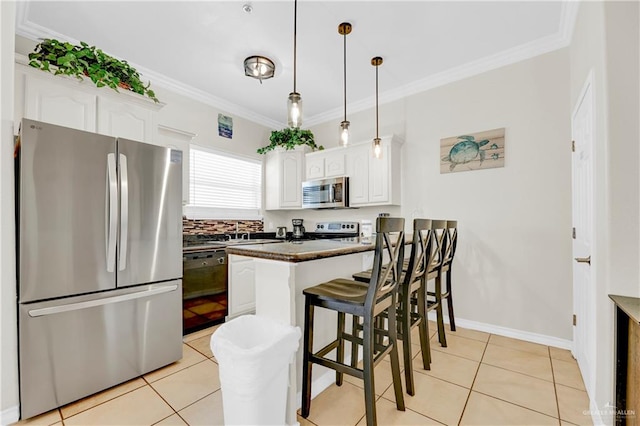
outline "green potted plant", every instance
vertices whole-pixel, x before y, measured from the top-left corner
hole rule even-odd
[[[81,80],[85,77],[90,78],[97,87],[109,87],[117,91],[119,87],[147,96],[155,101],[159,102],[154,93],[149,87],[150,83],[144,84],[141,80],[139,72],[125,61],[117,59],[106,54],[102,50],[81,41],[80,46],[52,39],[43,39],[29,55],[29,65],[57,75],[61,74],[75,77]]]
[[[315,142],[313,133],[309,130],[304,130],[297,128],[284,128],[286,129],[272,131],[269,139],[270,143],[269,145],[258,149],[256,153],[264,154],[278,147],[281,147],[287,150],[291,150],[298,146],[305,145],[309,146],[314,150],[321,150],[325,149],[322,145],[318,146]]]

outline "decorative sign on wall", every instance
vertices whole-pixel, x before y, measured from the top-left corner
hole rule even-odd
[[[218,130],[219,136],[227,138],[232,139],[233,131],[233,118],[220,114],[218,114]]]
[[[504,167],[505,128],[501,128],[492,130],[442,139],[440,140],[440,174],[445,173],[503,167]]]

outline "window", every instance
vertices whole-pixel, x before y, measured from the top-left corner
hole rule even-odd
[[[190,202],[186,209],[187,217],[195,219],[261,219],[262,181],[262,162],[259,160],[244,158],[207,149],[200,146],[190,145],[190,173],[189,180]]]

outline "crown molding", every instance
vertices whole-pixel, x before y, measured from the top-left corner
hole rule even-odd
[[[136,64],[129,62],[144,78],[153,81],[154,86],[162,88],[187,97],[205,104],[220,110],[228,114],[237,116],[267,127],[271,129],[286,127],[286,123],[276,121],[234,103],[218,97],[206,92]],[[27,19],[29,6],[29,1],[18,1],[16,5],[16,34],[33,40],[37,40],[43,38],[53,38],[61,40],[66,40],[74,44],[79,44],[80,41],[41,26],[32,22]]]
[[[578,12],[580,1],[562,1],[559,30],[555,34],[505,50],[499,53],[455,67],[407,84],[396,89],[380,93],[379,104],[386,104],[412,95],[522,61],[568,46],[571,40]],[[234,103],[140,66],[132,64],[145,78],[151,80],[155,85],[203,103],[225,112],[271,128],[280,128],[287,127],[286,123],[271,119]],[[63,35],[27,20],[29,5],[29,1],[18,1],[16,5],[16,33],[29,39],[50,38],[65,39],[73,43],[80,42]],[[305,118],[305,127],[313,126],[341,118],[343,114],[343,107],[337,107],[328,111]],[[347,105],[350,113],[355,113],[375,107],[375,97],[371,96]]]
[[[563,13],[563,20],[560,31],[553,35],[538,39],[503,51],[429,76],[392,90],[380,93],[379,98],[379,105],[402,99],[428,90],[471,77],[496,69],[519,62],[566,47],[569,43],[568,38],[563,34],[572,28],[571,19],[575,22],[575,12],[572,19],[569,8],[563,7],[563,12],[566,8],[567,14]],[[339,107],[306,119],[304,124],[312,126],[341,118],[345,112]],[[350,113],[354,113],[375,107],[375,97],[373,96],[347,105]]]
[[[580,5],[580,0],[576,0],[574,1],[564,1],[562,4],[559,33],[565,43],[566,46],[570,45],[572,38],[577,17]]]

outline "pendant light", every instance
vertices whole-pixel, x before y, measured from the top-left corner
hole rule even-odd
[[[346,75],[346,36],[351,33],[352,27],[351,23],[344,22],[338,25],[338,30],[339,34],[343,35],[344,45],[343,51],[344,67],[344,120],[340,124],[340,129],[339,144],[344,147],[348,146],[349,138],[349,127],[350,123],[347,119],[347,105],[346,88],[347,84]]]
[[[297,0],[294,0],[294,53],[293,57],[294,61],[293,66],[293,90],[288,97],[288,125],[292,128],[299,128],[302,123],[302,100],[300,94],[296,90],[296,55],[297,15]]]
[[[381,158],[382,153],[381,140],[379,137],[379,124],[378,101],[378,68],[383,62],[383,57],[375,57],[371,59],[371,63],[376,69],[376,115],[376,136],[373,141],[373,148],[374,154],[377,159]]]

